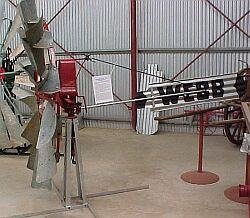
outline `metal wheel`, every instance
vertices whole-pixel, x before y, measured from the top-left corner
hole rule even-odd
[[[229,124],[225,124],[225,131],[226,135],[230,142],[231,142],[236,145],[241,145],[243,140],[244,134],[246,131],[246,126],[245,122],[240,122],[242,123]],[[239,102],[233,102],[232,104],[228,104],[228,106],[224,111],[224,119],[226,120],[239,119],[243,117],[243,114]]]

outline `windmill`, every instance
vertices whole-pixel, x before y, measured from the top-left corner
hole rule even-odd
[[[59,162],[60,156],[61,118],[60,119],[61,107],[66,114],[66,132],[64,163],[65,167],[64,172],[64,181],[63,200],[66,206],[71,206],[70,179],[70,167],[71,163],[76,164],[78,188],[78,192],[81,202],[86,203],[81,162],[80,148],[77,143],[78,125],[76,117],[80,112],[80,108],[81,104],[77,102],[76,73],[75,62],[71,60],[65,60],[56,62],[53,45],[53,38],[43,17],[38,17],[35,0],[22,0],[17,6],[17,10],[15,18],[3,44],[2,50],[6,50],[17,31],[21,39],[21,43],[13,51],[10,55],[12,60],[25,50],[27,58],[17,61],[15,65],[15,71],[24,72],[28,77],[31,84],[31,90],[26,90],[17,85],[14,86],[13,92],[19,100],[25,103],[31,110],[32,116],[28,124],[22,131],[18,132],[18,136],[24,141],[28,142],[32,145],[27,167],[33,171],[31,186],[35,188],[44,188],[51,189],[52,185],[52,177],[56,174],[57,168],[57,162]],[[0,121],[0,134],[4,123]]]

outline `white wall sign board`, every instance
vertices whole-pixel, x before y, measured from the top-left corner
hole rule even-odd
[[[95,100],[96,104],[104,103],[106,102],[110,102],[114,101],[112,88],[111,75],[99,75],[101,76],[96,76],[92,77],[93,87]]]

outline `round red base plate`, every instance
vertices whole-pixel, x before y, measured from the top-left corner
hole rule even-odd
[[[185,181],[186,182],[193,184],[202,185],[206,185],[215,183],[219,181],[219,176],[213,173],[205,171],[201,172],[195,171],[189,171],[191,172],[187,172],[181,175],[181,179]]]
[[[232,201],[243,204],[248,204],[248,197],[240,197],[239,194],[239,186],[235,186],[231,187],[225,190],[224,193],[225,197]]]

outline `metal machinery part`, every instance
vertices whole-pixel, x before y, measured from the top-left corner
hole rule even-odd
[[[77,116],[81,111],[81,103],[77,102],[77,97],[79,97],[77,91],[76,75],[75,60],[61,60],[57,62],[58,64],[60,84],[60,91],[53,93],[45,93],[42,91],[37,91],[36,96],[38,101],[42,102],[46,100],[55,104],[57,109],[57,116],[60,116],[60,108],[62,108],[67,115],[66,118],[66,126],[65,131],[66,135],[65,140],[64,170],[64,182],[63,189],[60,195],[61,200],[65,207],[71,208],[73,204],[72,200],[76,200],[76,197],[72,198],[71,195],[71,164],[76,164],[76,173],[77,179],[78,193],[77,200],[80,200],[82,205],[87,205],[87,201],[86,194],[84,186],[84,180],[82,163],[80,147],[78,143],[78,127]],[[60,155],[59,151],[60,143],[60,139],[56,141],[56,150],[55,157],[57,162],[59,162]],[[58,138],[62,136],[60,134],[55,137]]]
[[[248,92],[248,86],[247,88],[249,77],[248,79],[249,75],[250,68],[249,70],[248,65],[247,63],[247,68],[242,69],[238,74],[245,77],[246,81],[245,89],[246,89],[245,93],[241,98],[237,100],[234,100],[224,103],[228,106],[224,109],[224,120],[239,120],[244,118],[242,110],[242,106],[241,103],[249,99],[246,97],[249,95]],[[247,130],[246,123],[245,121],[242,122],[228,123],[224,125],[226,135],[230,142],[231,142],[236,145],[241,145],[243,140],[244,134]]]
[[[241,108],[241,103],[245,101],[249,101],[248,96],[250,96],[249,77],[248,79],[249,73],[249,69],[245,69],[237,74],[236,80],[236,84],[230,84],[230,88],[232,86],[237,89],[238,97],[239,100],[235,101],[230,100],[230,102],[224,102],[224,106],[219,107],[215,108],[211,108],[195,111],[190,113],[186,113],[177,115],[162,117],[154,118],[157,120],[165,120],[188,116],[198,114],[200,115],[199,126],[199,131],[198,154],[198,171],[192,171],[182,174],[181,178],[185,181],[189,183],[202,185],[206,184],[210,184],[218,181],[219,177],[215,174],[208,172],[202,170],[203,148],[203,136],[204,130],[203,128],[204,124],[203,117],[205,112],[209,110],[215,110],[225,108],[225,120],[216,124],[216,125],[220,125],[223,123],[227,132],[227,138],[234,143],[239,143],[241,139],[241,135],[243,131],[246,131],[246,125],[244,124],[243,115]],[[236,193],[235,197],[239,199],[239,192],[237,188],[233,193]],[[225,194],[230,200],[231,192],[229,197],[225,191]],[[236,127],[231,128],[233,124]],[[234,131],[231,134],[231,129]],[[224,92],[223,88],[221,92]],[[221,82],[224,84],[224,81]]]
[[[63,194],[62,199],[65,207],[71,207],[72,203],[71,192],[71,162],[76,165],[76,171],[78,191],[78,197],[83,205],[87,205],[87,200],[84,182],[83,168],[82,163],[81,152],[80,147],[78,141],[78,127],[77,116],[81,111],[81,103],[76,102],[78,96],[77,91],[76,76],[75,61],[71,60],[60,60],[59,63],[59,68],[60,90],[59,95],[56,96],[57,102],[64,110],[64,112],[68,114],[66,118],[66,130],[65,147],[64,170],[64,179]]]
[[[236,145],[241,145],[243,140],[244,134],[246,131],[246,123],[244,122],[237,122],[235,123],[229,123],[224,125],[225,133],[227,137],[230,142]],[[243,118],[243,114],[241,108],[241,104],[239,100],[237,101],[233,101],[232,104],[227,106],[224,110],[224,120],[233,120],[231,119],[237,120]]]
[[[181,175],[182,180],[184,180],[184,181],[192,184],[203,185],[211,184],[215,183],[219,181],[219,176],[211,172],[203,170],[203,154],[204,128],[204,113],[200,113],[199,116],[199,124],[198,135],[199,133],[198,142],[198,165],[197,170],[187,172]]]
[[[20,87],[15,87],[20,100],[27,104],[30,108],[33,116],[21,135],[24,138],[32,144],[31,152],[27,166],[33,173],[31,186],[35,188],[52,188],[52,179],[56,172],[56,164],[60,159],[60,147],[62,135],[61,128],[62,117],[61,110],[68,115],[66,117],[66,128],[64,164],[64,172],[63,189],[60,195],[63,205],[68,208],[75,208],[74,202],[75,198],[71,196],[71,168],[72,164],[76,166],[76,177],[78,189],[78,194],[76,204],[90,208],[87,202],[87,198],[103,196],[139,190],[148,189],[150,186],[143,186],[132,188],[93,194],[86,196],[84,185],[83,169],[80,148],[78,141],[78,127],[77,116],[81,111],[82,105],[76,99],[85,97],[78,95],[77,90],[76,71],[75,60],[60,60],[56,63],[55,53],[53,49],[53,42],[52,35],[49,33],[48,26],[43,19],[38,17],[36,9],[35,0],[22,0],[17,6],[17,16],[20,16],[23,25],[18,30],[23,45],[29,59],[28,64],[21,66],[21,71],[27,73],[32,84],[35,96],[20,90]],[[11,33],[9,38],[13,37]],[[33,106],[37,103],[37,107]]]
[[[244,125],[239,126],[234,128],[234,130],[240,132],[241,127],[242,128],[247,132],[249,133],[250,129],[250,116],[249,118],[250,112],[249,106],[250,96],[250,68],[246,68],[241,71],[240,74],[244,76],[246,80],[246,90],[245,94],[240,100],[240,108],[238,107],[239,101],[235,106],[234,102],[232,105],[234,108],[231,112],[236,114],[234,115],[239,117],[242,116],[244,117]],[[245,186],[234,186],[230,187],[224,191],[224,195],[229,199],[236,202],[246,204],[248,204],[249,208],[249,216],[250,214],[250,206],[249,197],[247,189],[249,189],[247,187],[250,183],[250,156],[248,152],[246,155],[246,160],[245,181]]]
[[[81,104],[77,102],[76,76],[75,73],[75,62],[69,60],[59,61],[59,71],[60,87],[55,87],[56,81],[55,83],[57,71],[52,68],[51,67],[49,72],[45,74],[45,63],[43,59],[42,50],[38,50],[50,46],[45,42],[50,40],[50,35],[44,34],[41,28],[42,18],[37,23],[37,17],[30,12],[36,12],[35,8],[29,7],[34,0],[27,0],[21,2],[23,24],[29,24],[19,33],[23,39],[23,43],[26,51],[28,52],[31,63],[36,70],[34,74],[34,80],[37,84],[36,95],[38,102],[47,101],[56,105],[58,116],[60,113],[60,107],[67,113],[65,151],[64,185],[64,189],[62,199],[66,207],[71,207],[70,182],[70,170],[71,162],[76,163],[77,169],[78,194],[83,204],[87,204],[87,202],[84,190],[81,158],[77,141],[78,127],[77,129],[76,115],[80,113],[81,109]],[[46,40],[44,41],[40,39],[43,34]],[[182,95],[187,98],[187,92]],[[57,145],[57,149],[60,145],[60,141]],[[202,169],[200,165],[199,170],[200,172]],[[204,125],[202,121],[200,125]],[[52,87],[56,88],[54,91]],[[34,28],[30,28],[31,25]]]
[[[1,83],[3,87],[4,94],[4,98],[8,104],[10,106],[9,107],[16,116],[21,126],[22,126],[22,124],[20,112],[16,111],[18,110],[15,104],[15,95],[12,91],[14,86],[15,77],[16,73],[10,73],[14,71],[14,66],[16,61],[15,57],[12,61],[10,58],[11,50],[8,46],[5,56],[2,60],[1,76],[0,76],[2,81]],[[29,144],[24,143],[23,145],[19,146],[12,146],[10,147],[6,145],[6,147],[2,149],[0,149],[0,155],[29,155],[29,153],[25,153],[30,149],[31,145]],[[6,72],[11,72],[9,73],[3,74]]]
[[[12,52],[10,48],[8,48],[5,56],[2,61],[2,67],[5,71],[6,72],[12,72],[14,71],[14,67],[16,60],[17,59],[11,60],[10,61],[10,57],[9,57],[11,53]],[[8,74],[4,75],[4,82],[9,91],[10,92],[11,92],[14,86],[15,74]]]

